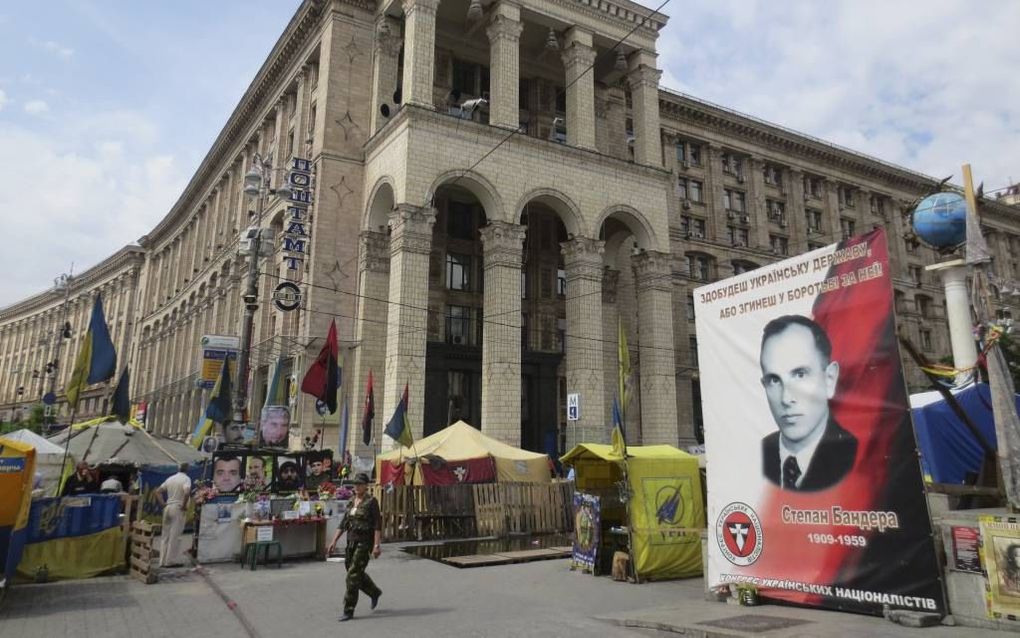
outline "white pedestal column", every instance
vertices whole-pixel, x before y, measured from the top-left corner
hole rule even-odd
[[[958,369],[972,368],[976,363],[978,354],[973,333],[973,323],[970,306],[970,297],[966,279],[968,270],[963,260],[955,260],[926,267],[928,271],[938,272],[942,279],[946,301],[946,310],[949,327],[954,367]],[[973,372],[957,375],[956,384],[960,385],[971,380]]]

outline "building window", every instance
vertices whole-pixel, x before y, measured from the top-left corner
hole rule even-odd
[[[915,299],[916,310],[921,317],[926,318],[931,318],[932,314],[932,299],[926,296],[918,295]]]
[[[689,201],[699,203],[703,202],[703,186],[702,182],[695,180],[682,177],[678,179],[677,188],[678,195],[681,200]]]
[[[465,240],[472,240],[476,239],[475,217],[474,212],[474,206],[462,202],[450,201],[447,208],[447,233],[450,238]]]
[[[687,215],[681,216],[681,230],[684,236],[700,239],[704,239],[705,235],[706,224],[705,220]]]
[[[459,345],[470,345],[471,308],[465,306],[447,305],[446,324],[446,342],[450,344]]]
[[[811,251],[817,250],[823,248],[824,244],[819,243],[815,242],[808,242],[808,250]]]
[[[453,65],[452,90],[460,92],[461,98],[468,97],[479,97],[489,91],[489,69],[481,65],[454,58]]]
[[[851,237],[855,234],[855,224],[854,220],[850,219],[842,218],[840,221],[842,237],[843,239],[847,239]]]
[[[730,243],[734,246],[747,247],[749,244],[749,232],[747,228],[743,228],[732,226],[728,226],[728,232]]]
[[[547,299],[552,297],[552,271],[548,268],[541,269],[540,277],[541,297]]]
[[[697,366],[699,365],[698,354],[698,347],[697,340],[696,336],[689,336],[689,345],[688,343],[689,350],[688,355],[688,359],[691,365]]]
[[[694,298],[693,294],[687,294],[686,313],[686,317],[688,321],[695,321],[695,313]]]
[[[723,203],[726,210],[741,213],[745,212],[746,204],[746,196],[744,192],[728,189],[724,189]]]
[[[711,258],[704,255],[687,255],[688,265],[691,278],[697,281],[708,282],[711,276]]]
[[[930,329],[921,328],[919,332],[920,336],[921,346],[922,350],[929,352],[933,350],[932,338],[932,334]]]
[[[816,198],[820,198],[822,193],[822,178],[811,176],[805,176],[803,180],[804,191],[806,196]]]
[[[781,255],[789,255],[789,245],[787,237],[776,235],[770,235],[770,245],[773,253]]]
[[[732,262],[733,267],[733,271],[734,275],[742,274],[756,269],[758,268],[758,265],[751,262],[744,261],[740,260],[736,260]]]
[[[766,208],[769,220],[784,227],[786,226],[785,203],[777,200],[766,199]]]
[[[529,295],[528,286],[528,280],[527,273],[526,269],[521,269],[521,295],[522,299],[527,299]]]
[[[764,183],[781,188],[782,186],[782,168],[772,164],[765,164],[763,170]]]
[[[840,186],[838,190],[839,200],[841,205],[848,208],[854,208],[856,205],[856,200],[855,189],[850,186]]]
[[[469,291],[470,289],[471,257],[466,255],[454,253],[447,253],[447,286],[448,290]]]
[[[911,280],[914,285],[920,287],[923,283],[923,276],[921,266],[911,265],[908,268],[908,273]]]
[[[870,198],[870,205],[872,214],[884,219],[886,216],[886,203],[884,197],[877,195],[872,195]]]
[[[815,209],[806,209],[805,213],[807,224],[807,228],[809,232],[821,232],[822,216],[822,211]]]
[[[560,297],[565,297],[567,284],[566,271],[562,268],[557,268],[557,295]]]
[[[678,141],[675,145],[677,163],[680,167],[685,168],[692,166],[700,166],[701,162],[701,147],[697,144],[687,141]]]
[[[730,153],[723,153],[721,157],[723,172],[742,179],[743,173],[743,163],[742,159]]]

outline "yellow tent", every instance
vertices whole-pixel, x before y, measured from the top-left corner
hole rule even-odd
[[[664,579],[696,576],[702,573],[701,546],[701,531],[705,526],[705,516],[697,458],[670,445],[628,446],[626,459],[607,444],[579,444],[561,458],[563,464],[574,467],[576,490],[603,496],[602,521],[611,525],[624,524],[629,530],[631,562],[638,579]],[[624,506],[620,504],[618,484],[626,477],[629,496]]]
[[[548,455],[519,449],[487,436],[477,429],[461,420],[442,430],[415,442],[412,446],[399,448],[377,456],[377,474],[381,483],[402,482],[407,460],[421,459],[416,468],[414,484],[442,484],[446,482],[482,482],[494,479],[500,482],[551,482],[550,461]],[[480,480],[471,480],[472,471]]]

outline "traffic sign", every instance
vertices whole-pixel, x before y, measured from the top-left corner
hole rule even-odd
[[[43,396],[42,401],[46,406],[51,406],[55,404],[57,399],[56,395],[52,392],[48,392]]]
[[[567,396],[567,421],[578,421],[580,414],[580,393],[569,393]]]

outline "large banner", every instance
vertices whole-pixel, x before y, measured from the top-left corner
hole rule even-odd
[[[883,606],[945,613],[945,608],[895,332],[892,290],[885,233],[882,229],[699,288],[695,293],[701,388],[706,436],[710,586],[742,582],[755,585],[763,596],[809,605],[880,614]]]
[[[986,602],[989,617],[998,620],[1020,620],[1020,519],[1013,517],[981,516],[979,520],[981,543],[981,561],[987,574],[986,587]]]

